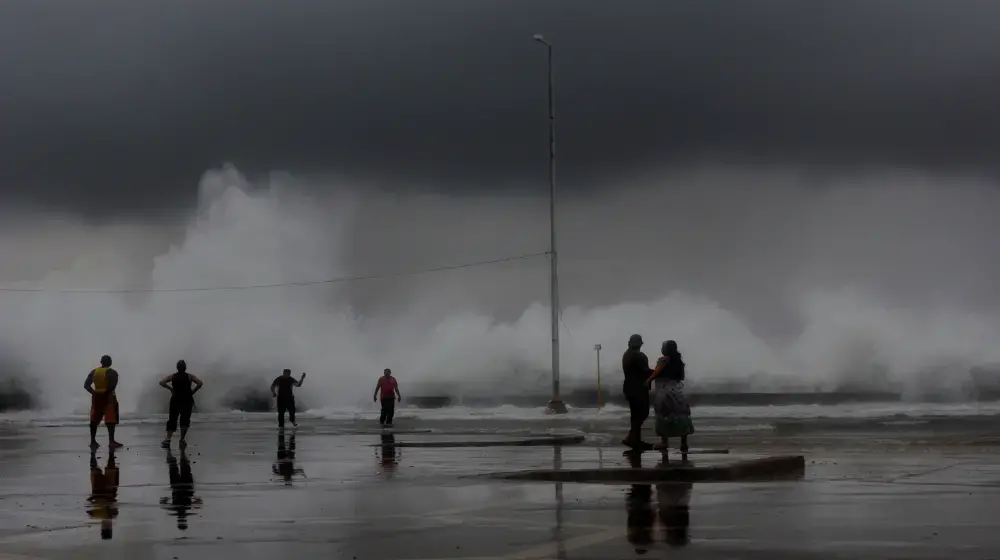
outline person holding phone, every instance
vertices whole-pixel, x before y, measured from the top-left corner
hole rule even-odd
[[[293,387],[301,387],[306,376],[304,371],[298,381],[292,377],[290,369],[284,369],[281,376],[277,377],[272,383],[271,388],[272,397],[277,400],[278,424],[280,430],[284,428],[285,417],[286,411],[292,425],[297,427],[297,423],[295,417],[295,400],[293,391]]]

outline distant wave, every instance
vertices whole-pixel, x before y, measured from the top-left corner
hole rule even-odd
[[[922,419],[975,417],[979,418],[1000,417],[1000,402],[987,403],[883,403],[876,405],[868,403],[856,403],[832,405],[726,406],[694,406],[694,416],[701,420],[723,420],[733,424],[762,424],[775,420],[813,420],[832,419],[857,421],[882,419],[898,423]],[[398,408],[396,417],[402,420],[469,422],[490,421],[546,421],[569,425],[594,422],[623,421],[628,417],[628,408],[611,404],[601,409],[570,407],[566,415],[548,414],[544,407],[518,407],[511,404],[492,407],[455,406],[427,409],[405,406]],[[29,422],[37,424],[86,423],[87,417],[83,413],[67,414],[56,411],[33,410],[0,414],[0,422]],[[327,421],[369,421],[377,415],[375,407],[350,407],[327,407],[304,411],[300,416]],[[162,422],[163,414],[124,414],[122,420],[124,424]],[[226,416],[252,418],[270,417],[269,413],[231,412],[202,413],[202,417]]]

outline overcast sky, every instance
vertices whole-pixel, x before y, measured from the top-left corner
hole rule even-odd
[[[134,2],[130,0],[13,0],[0,3],[0,183],[5,196],[73,209],[101,207],[139,214],[194,205],[199,175],[227,160],[252,173],[277,170],[376,177],[389,184],[413,183],[453,190],[529,186],[546,179],[545,52],[530,36],[541,31],[555,44],[561,186],[569,190],[627,170],[691,161],[855,167],[871,165],[974,168],[990,172],[1000,148],[1000,3],[977,0],[670,0],[183,0]]]
[[[710,366],[729,373],[770,366],[770,350],[789,343],[818,365],[868,352],[909,372],[922,359],[996,362],[1000,324],[1000,265],[996,240],[1000,233],[1000,2],[987,0],[0,0],[0,284],[76,288],[179,288],[233,286],[400,273],[548,250],[546,52],[531,36],[541,32],[555,45],[559,162],[558,246],[567,371],[589,371],[593,342],[622,345],[630,333],[680,340],[694,363],[723,355]],[[548,316],[543,311],[513,325],[534,302],[548,303],[548,260],[538,258],[488,267],[299,289],[211,292],[211,306],[172,307],[183,294],[141,295],[125,301],[9,292],[0,298],[2,315],[20,318],[0,331],[0,341],[41,371],[71,371],[81,352],[174,356],[194,346],[203,360],[240,354],[251,362],[304,357],[304,370],[336,359],[369,370],[356,350],[347,308],[371,322],[360,344],[410,360],[419,353],[428,372],[436,364],[519,364],[523,347],[539,369],[548,364]],[[269,172],[288,172],[272,191],[248,193]]]

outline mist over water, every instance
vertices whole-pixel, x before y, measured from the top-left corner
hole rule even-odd
[[[679,341],[693,387],[767,391],[868,389],[898,391],[915,398],[928,393],[970,397],[978,386],[991,385],[1000,360],[1000,302],[992,291],[1000,277],[995,245],[1000,233],[991,212],[1000,206],[1000,187],[981,180],[887,172],[831,177],[780,170],[699,170],[657,174],[596,190],[562,192],[558,219],[562,281],[562,367],[565,386],[594,384],[594,343],[602,343],[601,365],[605,386],[618,386],[620,353],[630,333],[642,333],[651,359],[665,338]],[[299,398],[312,408],[350,407],[369,402],[375,379],[384,367],[394,368],[405,396],[422,392],[544,394],[549,388],[548,261],[538,258],[430,274],[306,286],[237,290],[115,293],[0,292],[0,345],[7,374],[33,380],[47,408],[63,414],[84,412],[88,405],[82,379],[103,353],[111,354],[123,377],[119,393],[125,413],[167,396],[155,383],[181,357],[207,382],[202,408],[220,407],[221,385],[258,384],[263,390],[282,368],[310,372]],[[255,285],[398,273],[544,251],[547,247],[547,208],[542,197],[497,195],[468,197],[374,191],[329,180],[277,177],[254,185],[228,166],[204,174],[197,210],[178,224],[18,213],[18,226],[2,230],[5,287],[173,289]]]

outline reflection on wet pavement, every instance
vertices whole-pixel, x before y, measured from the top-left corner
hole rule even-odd
[[[391,477],[396,470],[398,463],[397,455],[401,452],[401,449],[397,449],[395,435],[392,433],[387,432],[380,434],[380,452],[377,454],[383,474],[387,477]]]
[[[959,559],[1000,557],[993,521],[1000,512],[1000,469],[993,454],[973,450],[952,454],[946,452],[812,455],[805,480],[784,482],[696,484],[600,484],[513,482],[480,477],[499,470],[559,469],[603,467],[654,468],[663,460],[659,453],[623,457],[620,447],[589,444],[530,448],[396,448],[393,443],[434,438],[429,434],[345,433],[342,428],[308,424],[294,433],[276,434],[271,416],[234,423],[200,424],[197,440],[181,453],[163,455],[159,445],[161,423],[120,427],[129,447],[109,456],[86,450],[86,427],[21,429],[17,447],[0,438],[0,544],[3,554],[60,560],[95,560],[105,558],[178,558],[197,560],[304,557],[430,559],[572,558],[576,560],[665,556],[702,559],[739,558]],[[740,457],[693,456],[695,464],[707,465]],[[86,496],[86,516],[79,507]],[[81,476],[88,464],[89,481]]]
[[[188,517],[195,515],[191,510],[197,509],[202,503],[201,499],[195,496],[194,480],[189,460],[185,450],[181,448],[179,464],[168,447],[166,454],[166,461],[168,468],[170,496],[161,498],[160,502],[169,513],[177,518],[176,523],[179,530],[184,531],[188,529]]]
[[[626,517],[628,541],[632,544],[636,553],[645,555],[654,545],[654,523],[658,522],[663,530],[663,541],[670,546],[686,546],[690,540],[688,532],[690,523],[689,506],[693,484],[689,483],[664,483],[655,485],[656,509],[653,505],[653,484],[632,484],[626,492]],[[639,469],[643,467],[643,453],[626,452],[625,456],[631,468]],[[657,467],[666,467],[669,463],[665,455],[658,462]]]
[[[693,485],[689,483],[656,484],[656,492],[658,507],[659,522],[664,531],[664,541],[671,546],[684,546],[690,543],[689,531],[690,521],[689,507]]]
[[[291,433],[286,447],[285,431],[279,431],[277,449],[276,460],[272,467],[272,473],[282,478],[286,485],[291,485],[293,478],[297,475],[305,476],[304,469],[295,467],[296,441],[296,436],[294,432]]]
[[[642,554],[648,551],[650,546],[653,542],[653,527],[655,516],[652,504],[652,487],[648,484],[632,484],[626,493],[627,529],[627,539],[634,547],[636,552]],[[641,468],[641,455],[632,461],[640,465],[632,465],[636,468]]]
[[[117,499],[118,489],[120,482],[120,471],[116,464],[114,450],[108,457],[107,462],[103,470],[100,467],[95,453],[91,450],[89,466],[90,471],[91,493],[87,500],[87,512],[90,517],[100,521],[100,537],[105,540],[110,540],[113,535],[113,521],[119,514]]]

